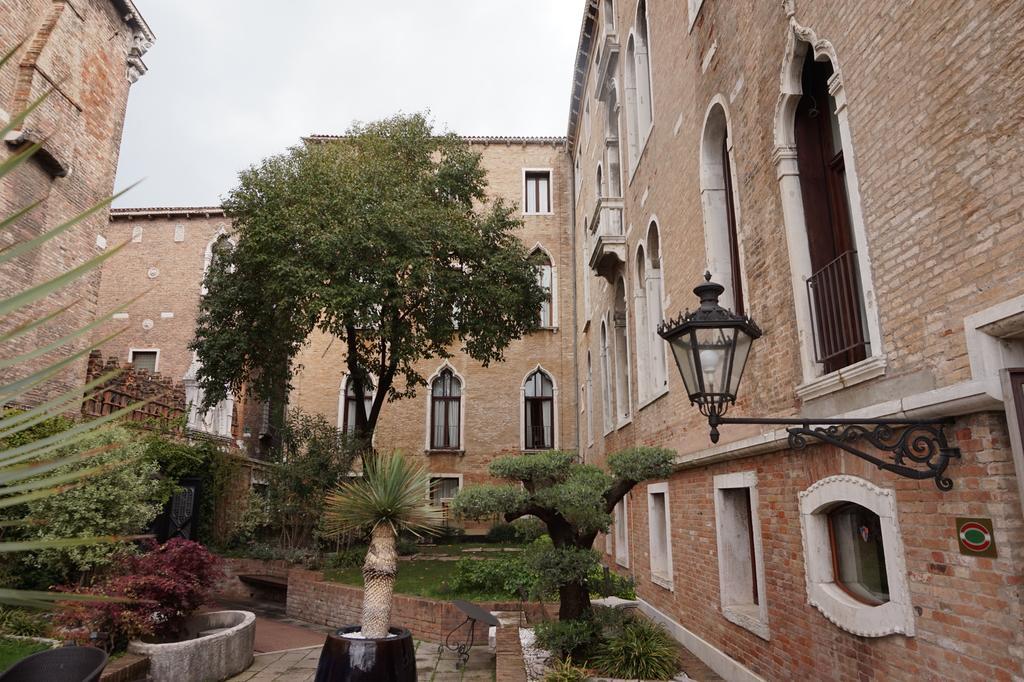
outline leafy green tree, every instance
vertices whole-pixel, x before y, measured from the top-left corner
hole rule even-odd
[[[595,560],[592,547],[598,532],[607,532],[611,524],[613,509],[634,486],[641,481],[667,477],[671,472],[675,453],[664,448],[635,447],[610,455],[607,460],[608,473],[596,466],[578,463],[575,453],[557,451],[497,458],[489,467],[490,474],[510,483],[470,486],[460,492],[451,504],[452,511],[462,517],[481,520],[502,514],[506,523],[525,516],[536,516],[546,525],[552,544],[550,556],[541,565],[541,572],[552,587],[557,586],[560,600],[559,619],[566,620],[582,618],[590,609],[589,589],[586,578]]]
[[[418,360],[451,356],[455,346],[483,364],[501,360],[508,344],[536,326],[544,294],[516,229],[521,225],[511,204],[487,198],[485,173],[478,154],[454,134],[437,134],[424,116],[417,114],[352,126],[344,138],[328,142],[310,141],[241,172],[239,185],[229,193],[223,204],[237,231],[238,245],[216,261],[209,271],[193,344],[203,365],[199,375],[207,407],[246,386],[275,406],[282,405],[297,367],[294,358],[314,328],[335,336],[343,346],[355,396],[375,394],[369,409],[356,400],[355,431],[367,440],[371,437],[384,402],[411,396],[426,382],[415,367]]]

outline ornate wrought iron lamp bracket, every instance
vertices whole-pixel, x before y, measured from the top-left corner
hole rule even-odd
[[[950,459],[961,457],[959,448],[949,446],[944,428],[948,421],[938,420],[858,419],[806,420],[798,418],[786,419],[722,417],[713,412],[707,416],[713,433],[717,433],[717,426],[721,424],[761,424],[787,427],[789,449],[802,450],[815,441],[832,445],[885,470],[903,477],[920,480],[933,478],[939,490],[948,491],[953,487],[952,480],[944,475]],[[858,446],[865,442],[877,451],[890,453],[886,460]]]

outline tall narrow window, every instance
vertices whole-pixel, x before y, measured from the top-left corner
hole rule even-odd
[[[554,447],[554,400],[553,383],[550,377],[542,370],[538,369],[527,377],[524,389],[524,404],[525,448],[531,450],[550,449]]]
[[[629,539],[628,508],[628,495],[614,507],[614,550],[616,563],[624,567],[629,567]]]
[[[736,196],[732,178],[731,144],[728,131],[728,122],[724,104],[716,100],[709,109],[705,120],[701,151],[701,193],[705,233],[706,269],[726,288],[721,298],[724,306],[742,314],[744,310],[739,247]]]
[[[636,257],[636,284],[634,291],[635,350],[637,369],[637,385],[639,398],[642,403],[652,394],[651,357],[651,345],[652,339],[650,327],[646,294],[647,286],[647,271],[645,250],[642,244],[637,248]]]
[[[629,363],[629,352],[627,336],[627,311],[625,297],[625,284],[624,279],[620,277],[616,283],[613,318],[614,331],[615,371],[615,388],[617,412],[616,416],[617,422],[621,424],[628,420],[631,414],[630,378]]]
[[[636,44],[634,57],[636,65],[636,109],[638,129],[642,144],[653,121],[652,96],[650,66],[650,46],[646,4],[645,0],[640,0],[637,7],[636,24]]]
[[[604,427],[606,432],[610,430],[615,426],[614,417],[615,413],[611,385],[612,379],[611,362],[607,326],[606,322],[602,319],[601,328],[601,336],[600,340],[601,346],[602,396],[603,405]]]
[[[545,252],[539,248],[530,256],[537,269],[538,283],[545,292],[545,297],[540,310],[539,326],[545,328],[554,327],[553,302],[553,270],[551,260]]]
[[[671,530],[668,483],[648,484],[649,557],[651,581],[664,587],[671,589],[673,579],[672,568]]]
[[[593,372],[591,355],[590,351],[587,352],[586,379],[586,410],[587,416],[586,420],[587,428],[587,442],[588,446],[594,443],[593,418]]]
[[[843,150],[836,113],[836,104],[828,89],[828,82],[833,73],[831,62],[817,62],[808,50],[802,73],[803,94],[796,109],[794,127],[801,192],[812,273],[806,281],[814,330],[816,359],[824,365],[824,371],[828,373],[862,360],[868,355],[868,348],[862,292],[858,274],[858,262],[852,232]]]
[[[528,214],[545,214],[551,212],[551,206],[550,171],[526,171],[525,176],[525,192],[524,212]]]
[[[757,479],[754,471],[718,475],[714,477],[715,509],[721,605],[723,617],[750,630],[764,638],[768,638],[768,615],[764,595],[764,574],[758,510]]]
[[[356,426],[357,397],[355,392],[354,383],[350,377],[346,377],[344,387],[344,400],[342,410],[342,419],[340,425],[344,433],[354,433]],[[368,416],[372,406],[373,400],[373,386],[368,384],[364,388],[364,397],[363,395],[364,409]]]
[[[441,508],[443,516],[443,524],[447,526],[450,520],[450,515],[449,508],[451,501],[458,493],[461,487],[461,479],[457,476],[438,476],[430,478],[430,501],[432,506]]]
[[[657,329],[664,319],[662,268],[662,257],[660,243],[660,233],[657,223],[653,221],[649,225],[647,236],[646,290],[645,295],[647,315],[647,324],[649,355],[650,359],[649,366],[650,388],[651,395],[659,395],[667,389],[667,370],[664,340],[658,335]]]
[[[431,449],[446,450],[459,450],[461,441],[460,434],[461,401],[462,389],[461,383],[450,369],[445,369],[432,381],[431,392]]]

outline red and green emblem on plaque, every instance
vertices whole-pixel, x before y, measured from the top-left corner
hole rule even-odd
[[[961,554],[966,555],[988,557],[997,557],[996,548],[991,518],[967,518],[957,517],[956,522],[956,529],[958,542]]]

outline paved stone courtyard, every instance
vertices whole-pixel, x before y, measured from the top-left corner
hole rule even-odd
[[[473,649],[465,670],[456,668],[456,656],[448,650],[439,655],[437,644],[415,640],[418,678],[420,682],[493,682],[495,678],[495,656],[485,646]],[[321,650],[320,645],[289,650],[258,654],[248,670],[228,680],[228,682],[313,682]]]

